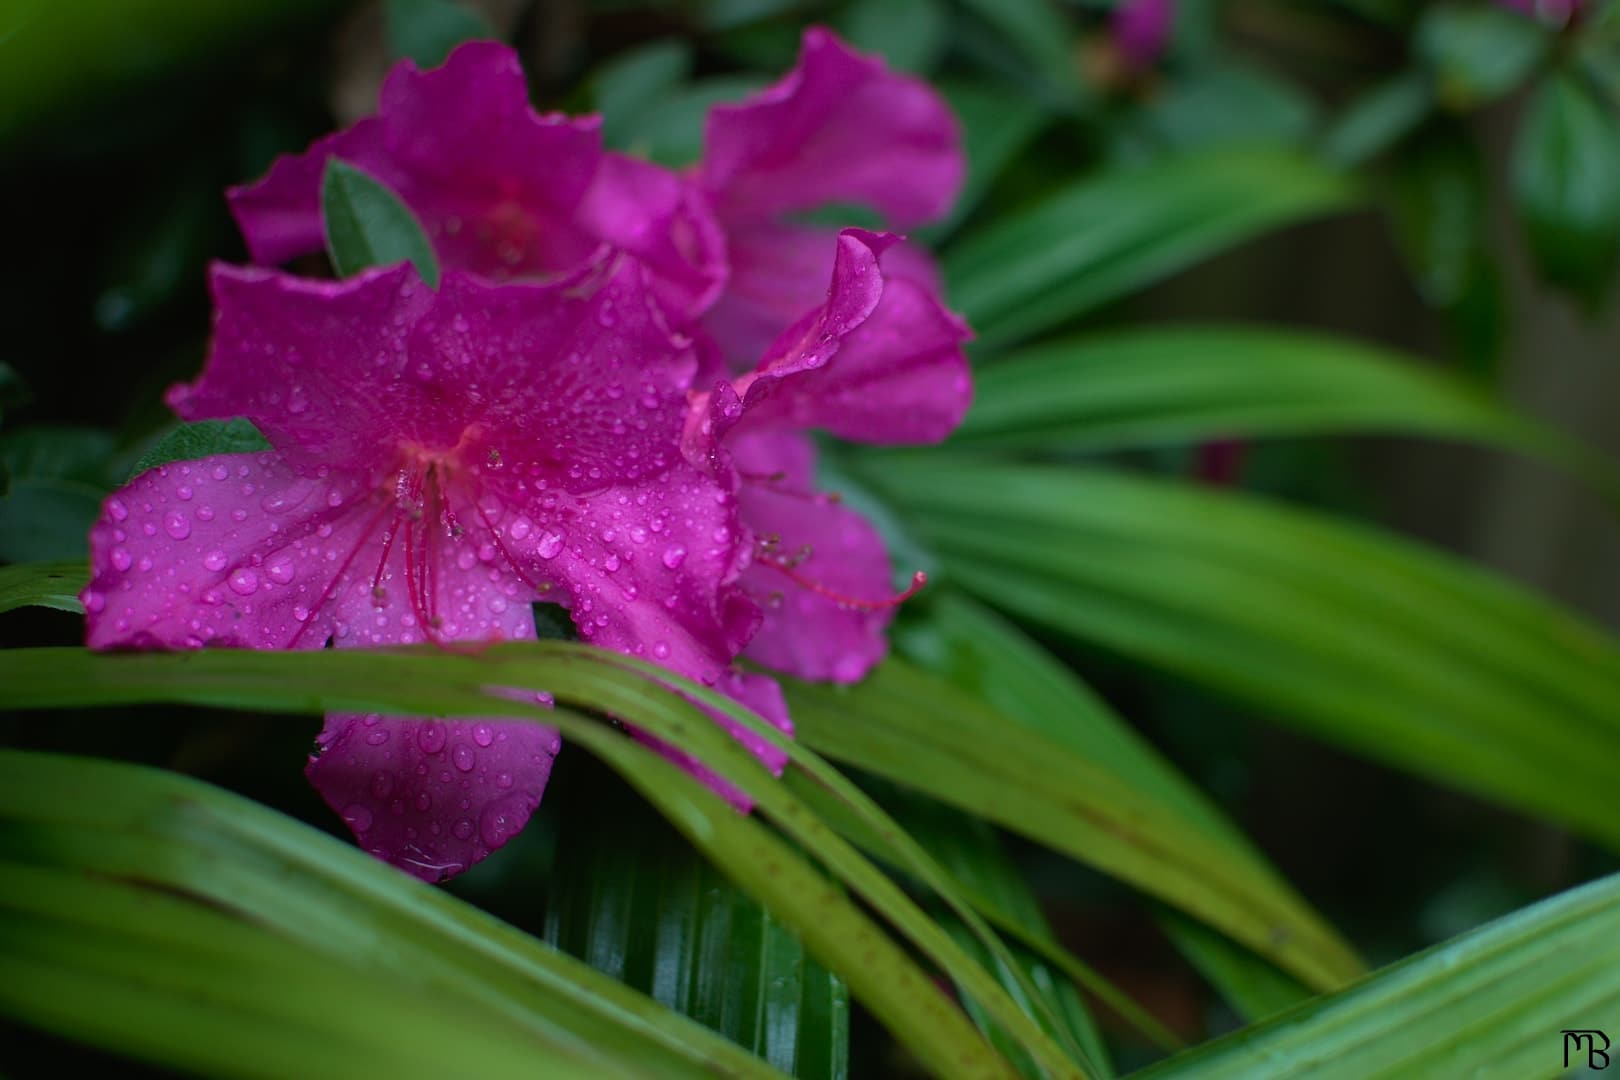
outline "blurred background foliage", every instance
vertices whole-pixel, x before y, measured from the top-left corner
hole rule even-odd
[[[396,57],[436,64],[457,40],[496,35],[519,49],[539,107],[604,112],[609,143],[678,167],[697,159],[705,109],[764,85],[792,65],[803,25],[817,21],[937,84],[962,118],[972,171],[957,211],[921,235],[940,249],[951,301],[978,330],[979,402],[961,435],[941,452],[833,456],[834,484],[885,527],[905,571],[925,566],[937,583],[896,625],[898,660],[853,696],[796,687],[793,708],[807,746],[843,764],[1020,939],[1015,948],[1051,1001],[1043,1022],[1064,1042],[1125,1070],[1301,999],[1305,958],[1283,973],[1187,914],[1185,887],[1109,844],[1094,818],[1139,796],[1171,840],[1200,834],[1251,893],[1215,924],[1234,934],[1274,870],[1376,968],[1614,868],[1619,653],[1601,626],[1619,625],[1620,322],[1620,17],[1607,2],[1533,15],[1481,0],[1178,0],[1173,37],[1147,64],[1120,49],[1107,0],[526,0],[249,3],[21,0],[0,12],[0,190],[14,256],[0,300],[0,561],[81,560],[95,507],[170,428],[160,391],[198,369],[208,331],[207,260],[245,261],[221,191],[372,108],[381,74]],[[698,1018],[800,1075],[893,1073],[914,1066],[785,929],[680,845],[614,776],[574,749],[522,840],[451,886],[455,893]],[[252,714],[224,726],[196,712],[148,705],[117,726],[86,712],[0,720],[6,743],[142,761],[202,777],[337,832],[296,769],[313,728]],[[1002,792],[1047,778],[990,760],[953,772],[949,758],[989,730],[942,697],[914,731],[905,722],[931,687],[955,686],[1065,747],[1051,789],[1098,785],[1067,818],[1059,797],[1008,806]],[[5,645],[78,643],[74,615],[34,609],[0,621]],[[731,988],[692,958],[729,953],[765,965]],[[1444,563],[1376,527],[1455,555]],[[1031,771],[1055,751],[1045,742],[1027,750]],[[939,753],[926,784],[914,762]]]

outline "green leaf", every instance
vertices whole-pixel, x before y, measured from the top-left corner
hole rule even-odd
[[[444,893],[382,864],[353,847],[237,796],[170,773],[135,766],[0,750],[0,855],[9,885],[0,900],[12,917],[0,920],[0,984],[25,993],[0,993],[0,1008],[13,1017],[124,1053],[217,1075],[357,1075],[379,1067],[409,1075],[531,1075],[539,1061],[581,1075],[776,1075],[761,1063],[683,1017]],[[24,971],[49,974],[38,982],[14,977]]]
[[[1460,121],[1431,124],[1391,165],[1389,185],[1391,219],[1398,243],[1424,299],[1435,306],[1448,307],[1461,300],[1479,263],[1486,258],[1486,223],[1487,183],[1483,158]]]
[[[1533,906],[1385,969],[1346,991],[1317,1000],[1172,1059],[1137,1075],[1144,1080],[1281,1080],[1308,1074],[1321,1080],[1358,1080],[1368,1076],[1411,1077],[1482,1075],[1520,1077],[1561,1075],[1565,1029],[1613,1029],[1613,1017],[1620,1006],[1620,877],[1609,877]],[[1572,1067],[1588,1064],[1578,1047],[1568,1059]]]
[[[1317,104],[1295,85],[1256,66],[1224,61],[1179,74],[1132,113],[1128,125],[1116,134],[1115,153],[1125,160],[1225,146],[1281,146],[1302,144],[1317,122]]]
[[[627,148],[658,163],[677,168],[693,164],[701,158],[705,120],[714,105],[738,101],[765,85],[767,80],[757,76],[735,75],[703,79],[670,91],[644,111],[629,120],[622,137]]]
[[[964,149],[968,170],[961,192],[945,219],[916,231],[917,235],[933,245],[943,240],[984,200],[996,178],[1032,143],[1051,117],[1033,98],[985,81],[946,80],[937,85],[962,125]]]
[[[495,37],[494,30],[486,19],[472,7],[449,0],[386,0],[386,37],[388,53],[392,59],[410,58],[420,69],[439,66],[455,46],[465,41]]]
[[[327,161],[321,187],[321,207],[328,254],[339,276],[348,277],[368,268],[410,261],[427,285],[437,288],[440,270],[432,246],[412,212],[389,188],[359,168],[334,157]]]
[[[1059,6],[1044,0],[962,0],[962,6],[985,25],[998,44],[1004,45],[1015,59],[1018,73],[1031,75],[1042,96],[1052,103],[1071,108],[1077,107],[1088,91],[1081,79],[1075,32]]]
[[[1108,173],[1079,181],[1030,208],[1009,214],[953,245],[943,260],[952,303],[976,330],[982,349],[1002,347],[1059,325],[1269,229],[1351,205],[1356,195],[1348,178],[1306,157],[1278,151],[1225,150],[1170,159],[1144,168]]]
[[[842,22],[843,37],[856,49],[881,55],[896,69],[926,74],[936,66],[947,45],[950,16],[940,0],[859,0],[851,6]]]
[[[1367,90],[1351,101],[1322,135],[1318,149],[1325,160],[1334,165],[1346,168],[1362,164],[1376,157],[1412,133],[1428,115],[1434,104],[1434,87],[1426,73],[1414,70],[1401,73]]]
[[[270,449],[270,445],[252,422],[244,418],[235,418],[228,420],[206,420],[179,424],[160,437],[139,459],[129,475],[131,479],[153,468],[179,461],[188,461],[216,455],[253,453]]]
[[[1420,435],[1464,440],[1518,450],[1569,470],[1612,498],[1620,501],[1620,479],[1611,460],[1552,429],[1517,414],[1472,384],[1438,371],[1420,359],[1351,340],[1298,331],[1220,326],[1188,326],[1108,332],[1063,339],[1013,353],[977,371],[974,405],[952,442],[964,448],[1053,454],[1150,446],[1195,444],[1215,439],[1313,435],[1355,432]]]
[[[11,476],[5,496],[0,497],[0,562],[34,562],[75,557],[82,558],[88,555],[88,533],[100,510],[105,488],[67,479],[31,478]]]
[[[692,48],[687,42],[677,39],[661,39],[614,56],[600,66],[589,81],[593,107],[603,116],[603,138],[607,145],[620,148],[629,147],[641,115],[656,108],[678,91],[689,75],[693,64]]]
[[[77,613],[84,612],[77,595],[88,579],[87,567],[81,562],[57,562],[53,563],[29,563],[0,567],[0,614],[25,606],[36,606]]]
[[[1022,726],[897,659],[890,659],[854,688],[785,683],[799,739],[813,749],[987,819],[1098,868],[1218,926],[1318,987],[1337,987],[1360,972],[1356,959],[1328,926],[1263,865],[1210,842],[1206,834],[1099,762]]]
[[[673,829],[615,785],[591,775],[588,802],[580,797],[578,779],[570,776],[555,863],[567,871],[554,876],[546,908],[545,939],[618,980],[691,1017],[794,1076],[835,1078],[848,1075],[848,992],[843,982],[808,956],[794,932],[733,886],[695,853]]]
[[[1611,845],[1620,845],[1611,779],[1620,763],[1620,651],[1614,639],[1559,608],[1490,574],[1382,532],[1238,495],[1217,493],[1100,470],[986,464],[934,454],[932,460],[887,454],[859,470],[941,557],[955,583],[1020,616],[1214,687],[1332,742],[1565,824]]]
[[[222,651],[102,656],[75,649],[0,650],[0,681],[14,707],[179,702],[275,711],[356,711],[412,714],[506,716],[543,722],[614,767],[740,886],[793,926],[816,957],[847,980],[853,993],[924,1063],[948,1075],[980,1069],[999,1076],[1006,1066],[924,974],[856,905],[758,820],[768,817],[1012,1031],[1049,1073],[1085,1075],[979,966],[896,885],[823,824],[748,751],[686,699],[725,713],[779,749],[903,857],[903,866],[947,901],[991,949],[1005,951],[932,860],[862,793],[818,758],[733,702],[652,664],[574,644],[551,642],[490,647],[473,656],[434,650],[327,650],[299,653]],[[756,816],[744,817],[664,757],[565,707],[573,704],[613,715],[692,756],[755,802]],[[550,692],[561,706],[549,711],[516,699],[513,691]]]
[[[1251,951],[1233,942],[1218,932],[1168,909],[1159,914],[1157,921],[1175,946],[1238,1013],[1250,1022],[1261,1020],[1307,1000],[1313,996],[1310,990]]]
[[[1436,3],[1426,9],[1416,28],[1415,49],[1433,72],[1440,101],[1450,109],[1471,109],[1505,94],[1524,81],[1547,51],[1551,39],[1536,21],[1493,4]]]
[[[0,361],[0,420],[3,420],[6,412],[32,400],[31,392],[22,378],[10,364]]]
[[[1574,75],[1562,72],[1546,80],[1531,98],[1517,134],[1512,159],[1512,177],[1517,206],[1530,248],[1544,280],[1569,291],[1595,309],[1604,299],[1620,258],[1620,125],[1612,108],[1600,103],[1588,87]]]
[[[98,428],[57,425],[31,425],[0,432],[0,460],[13,478],[72,481],[98,490],[107,490],[115,477],[110,475],[108,463],[116,451],[112,435]]]

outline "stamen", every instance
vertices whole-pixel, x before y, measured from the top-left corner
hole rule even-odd
[[[739,471],[738,476],[746,482],[760,484],[774,493],[823,505],[830,504],[839,504],[843,501],[841,493],[798,489],[781,486],[786,479],[786,473],[780,471],[773,473],[759,473]]]
[[[291,649],[295,647],[306,629],[317,621],[318,614],[330,600],[353,562],[389,509],[389,504],[385,502],[361,531],[353,546],[327,584],[321,595],[310,609],[309,617],[301,622],[297,630],[287,644],[286,648]]]
[[[918,593],[927,584],[927,575],[921,570],[914,573],[910,586],[902,592],[888,599],[876,600],[853,597],[838,592],[798,572],[796,568],[799,563],[773,558],[761,558],[759,562],[782,573],[796,584],[845,608],[872,611],[897,606]]]

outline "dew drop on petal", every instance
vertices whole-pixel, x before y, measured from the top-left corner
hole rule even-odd
[[[425,754],[436,754],[442,750],[446,741],[446,732],[443,725],[432,721],[426,721],[417,729],[416,738],[419,747]]]
[[[481,747],[489,747],[494,741],[493,729],[486,723],[477,723],[472,728],[472,736],[475,743]]]
[[[114,548],[110,555],[110,560],[115,569],[122,571],[128,570],[132,562],[132,558],[128,550],[121,548]]]
[[[349,806],[343,812],[343,818],[357,834],[369,831],[373,823],[373,815],[367,807],[359,804]]]
[[[665,566],[672,570],[679,568],[682,564],[687,554],[684,546],[676,544],[669,547],[663,552],[662,561]]]
[[[170,510],[164,517],[164,527],[169,536],[176,540],[183,540],[189,537],[191,533],[191,525],[188,519],[179,510]]]
[[[536,548],[536,553],[543,559],[551,559],[556,557],[562,550],[564,539],[561,533],[547,530],[540,539]]]
[[[295,575],[295,567],[292,558],[285,554],[278,554],[270,559],[265,566],[265,573],[270,580],[278,584],[286,584],[292,581]]]
[[[476,755],[472,748],[459,743],[451,752],[452,762],[457,769],[463,772],[471,771],[475,765]]]
[[[231,590],[239,595],[245,596],[252,595],[259,588],[259,580],[255,571],[246,567],[240,567],[228,577],[227,583]]]
[[[216,549],[205,555],[203,561],[205,568],[211,571],[219,571],[224,569],[230,560],[224,551]]]

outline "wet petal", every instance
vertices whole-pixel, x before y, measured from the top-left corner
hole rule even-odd
[[[344,818],[360,845],[378,857],[427,881],[439,881],[465,870],[507,842],[523,828],[540,800],[561,744],[555,729],[522,721],[455,718],[446,720],[337,713],[329,715],[305,774],[330,807]]]
[[[764,623],[743,654],[751,661],[802,678],[850,683],[859,680],[887,653],[885,630],[894,614],[891,564],[882,537],[861,515],[813,489],[814,446],[802,435],[780,431],[740,432],[731,443],[739,469],[747,479],[739,493],[740,511],[745,527],[768,544],[742,576],[742,584],[761,605]],[[863,603],[841,602],[837,596]]]
[[[716,106],[708,117],[700,176],[727,228],[838,202],[867,204],[883,213],[892,227],[908,227],[940,217],[955,198],[966,170],[958,126],[943,99],[923,81],[889,71],[882,60],[853,52],[828,30],[814,26],[805,31],[797,66],[779,82],[739,104]]]

